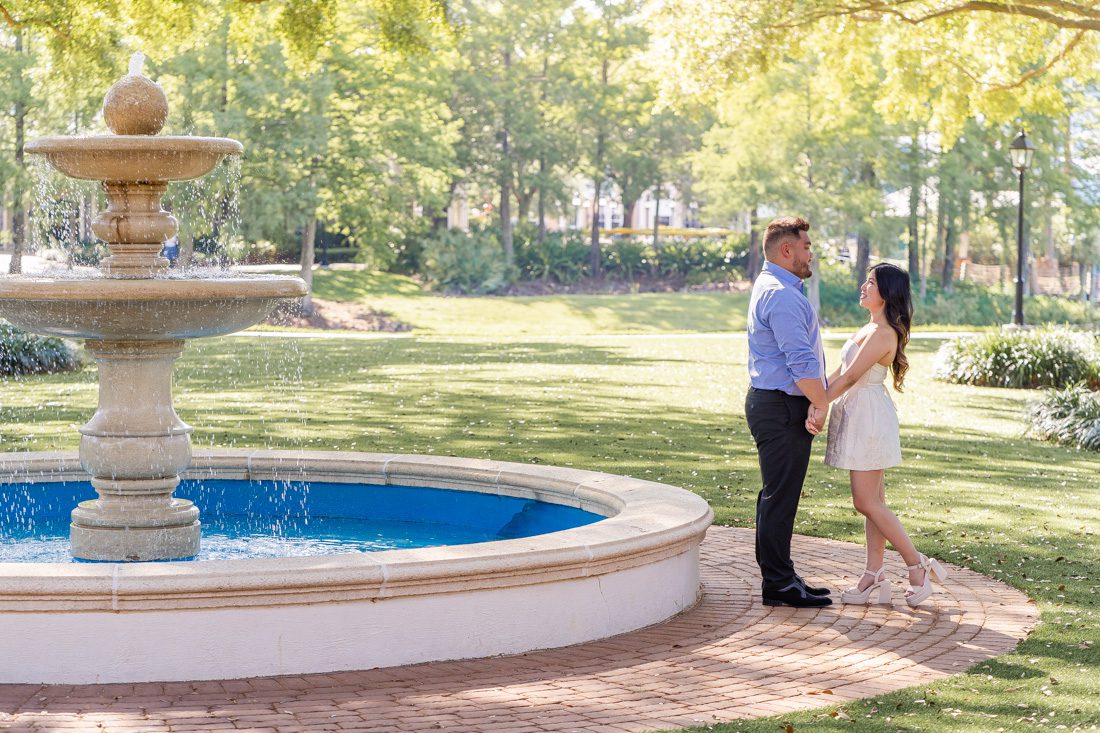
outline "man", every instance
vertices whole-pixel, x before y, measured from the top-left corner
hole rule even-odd
[[[746,418],[756,445],[762,477],[762,488],[757,501],[756,532],[756,558],[762,574],[762,596],[765,606],[821,607],[830,605],[829,589],[808,586],[795,572],[790,553],[794,521],[810,457],[813,436],[806,426],[807,417],[818,431],[823,426],[828,407],[825,390],[824,357],[816,313],[804,294],[802,281],[811,277],[812,245],[808,235],[809,223],[802,218],[786,217],[773,220],[766,229],[763,246],[766,262],[753,287],[748,316],[749,371],[751,383],[746,399]]]

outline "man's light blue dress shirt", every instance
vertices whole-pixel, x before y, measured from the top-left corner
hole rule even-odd
[[[823,347],[816,313],[804,294],[800,278],[776,264],[766,261],[754,284],[748,312],[748,368],[752,386],[758,389],[782,391],[792,395],[803,395],[796,382],[801,379],[819,378],[824,386],[826,382]]]

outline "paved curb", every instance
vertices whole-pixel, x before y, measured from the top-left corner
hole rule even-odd
[[[778,714],[827,706],[925,683],[966,670],[975,663],[1012,651],[1038,621],[1039,610],[1020,592],[983,575],[957,567],[927,608],[909,609],[896,591],[893,606],[834,606],[820,611],[762,607],[750,529],[712,527],[702,547],[703,598],[698,606],[665,624],[618,637],[568,648],[507,657],[320,675],[207,682],[76,686],[0,685],[0,729],[14,731],[92,730],[107,733],[245,730],[284,733],[303,731],[475,731],[489,733],[538,733],[544,731],[651,731]],[[835,588],[850,585],[864,562],[860,545],[797,536],[794,553],[801,573]],[[900,557],[889,553],[887,572],[902,571]],[[43,654],[65,653],[50,649],[46,640]]]

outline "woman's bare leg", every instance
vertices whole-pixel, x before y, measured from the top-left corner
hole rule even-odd
[[[882,568],[885,546],[887,541],[898,550],[907,565],[917,565],[920,561],[920,556],[901,523],[885,503],[884,470],[869,471],[850,471],[850,480],[854,506],[865,518],[867,568]],[[918,570],[910,573],[910,583],[919,586],[923,581],[923,570]],[[866,589],[874,580],[865,574],[858,585],[861,590]]]

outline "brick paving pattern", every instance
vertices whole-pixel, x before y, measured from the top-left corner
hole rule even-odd
[[[204,682],[125,684],[77,686],[0,685],[0,731],[101,731],[105,733],[171,733],[240,730],[275,733],[327,731],[469,731],[497,733],[653,731],[785,713],[836,704],[920,684],[963,671],[978,662],[1011,651],[1038,621],[1038,610],[1023,594],[983,575],[951,566],[952,575],[927,608],[908,609],[895,582],[894,606],[834,606],[816,611],[765,607],[760,603],[751,529],[711,527],[702,549],[703,596],[697,607],[659,626],[598,642],[517,656],[330,674]],[[795,560],[803,576],[836,588],[849,586],[864,564],[862,547],[823,539],[795,537]],[[903,571],[899,556],[889,553],[887,572]],[[43,654],[64,655],[43,639]]]

